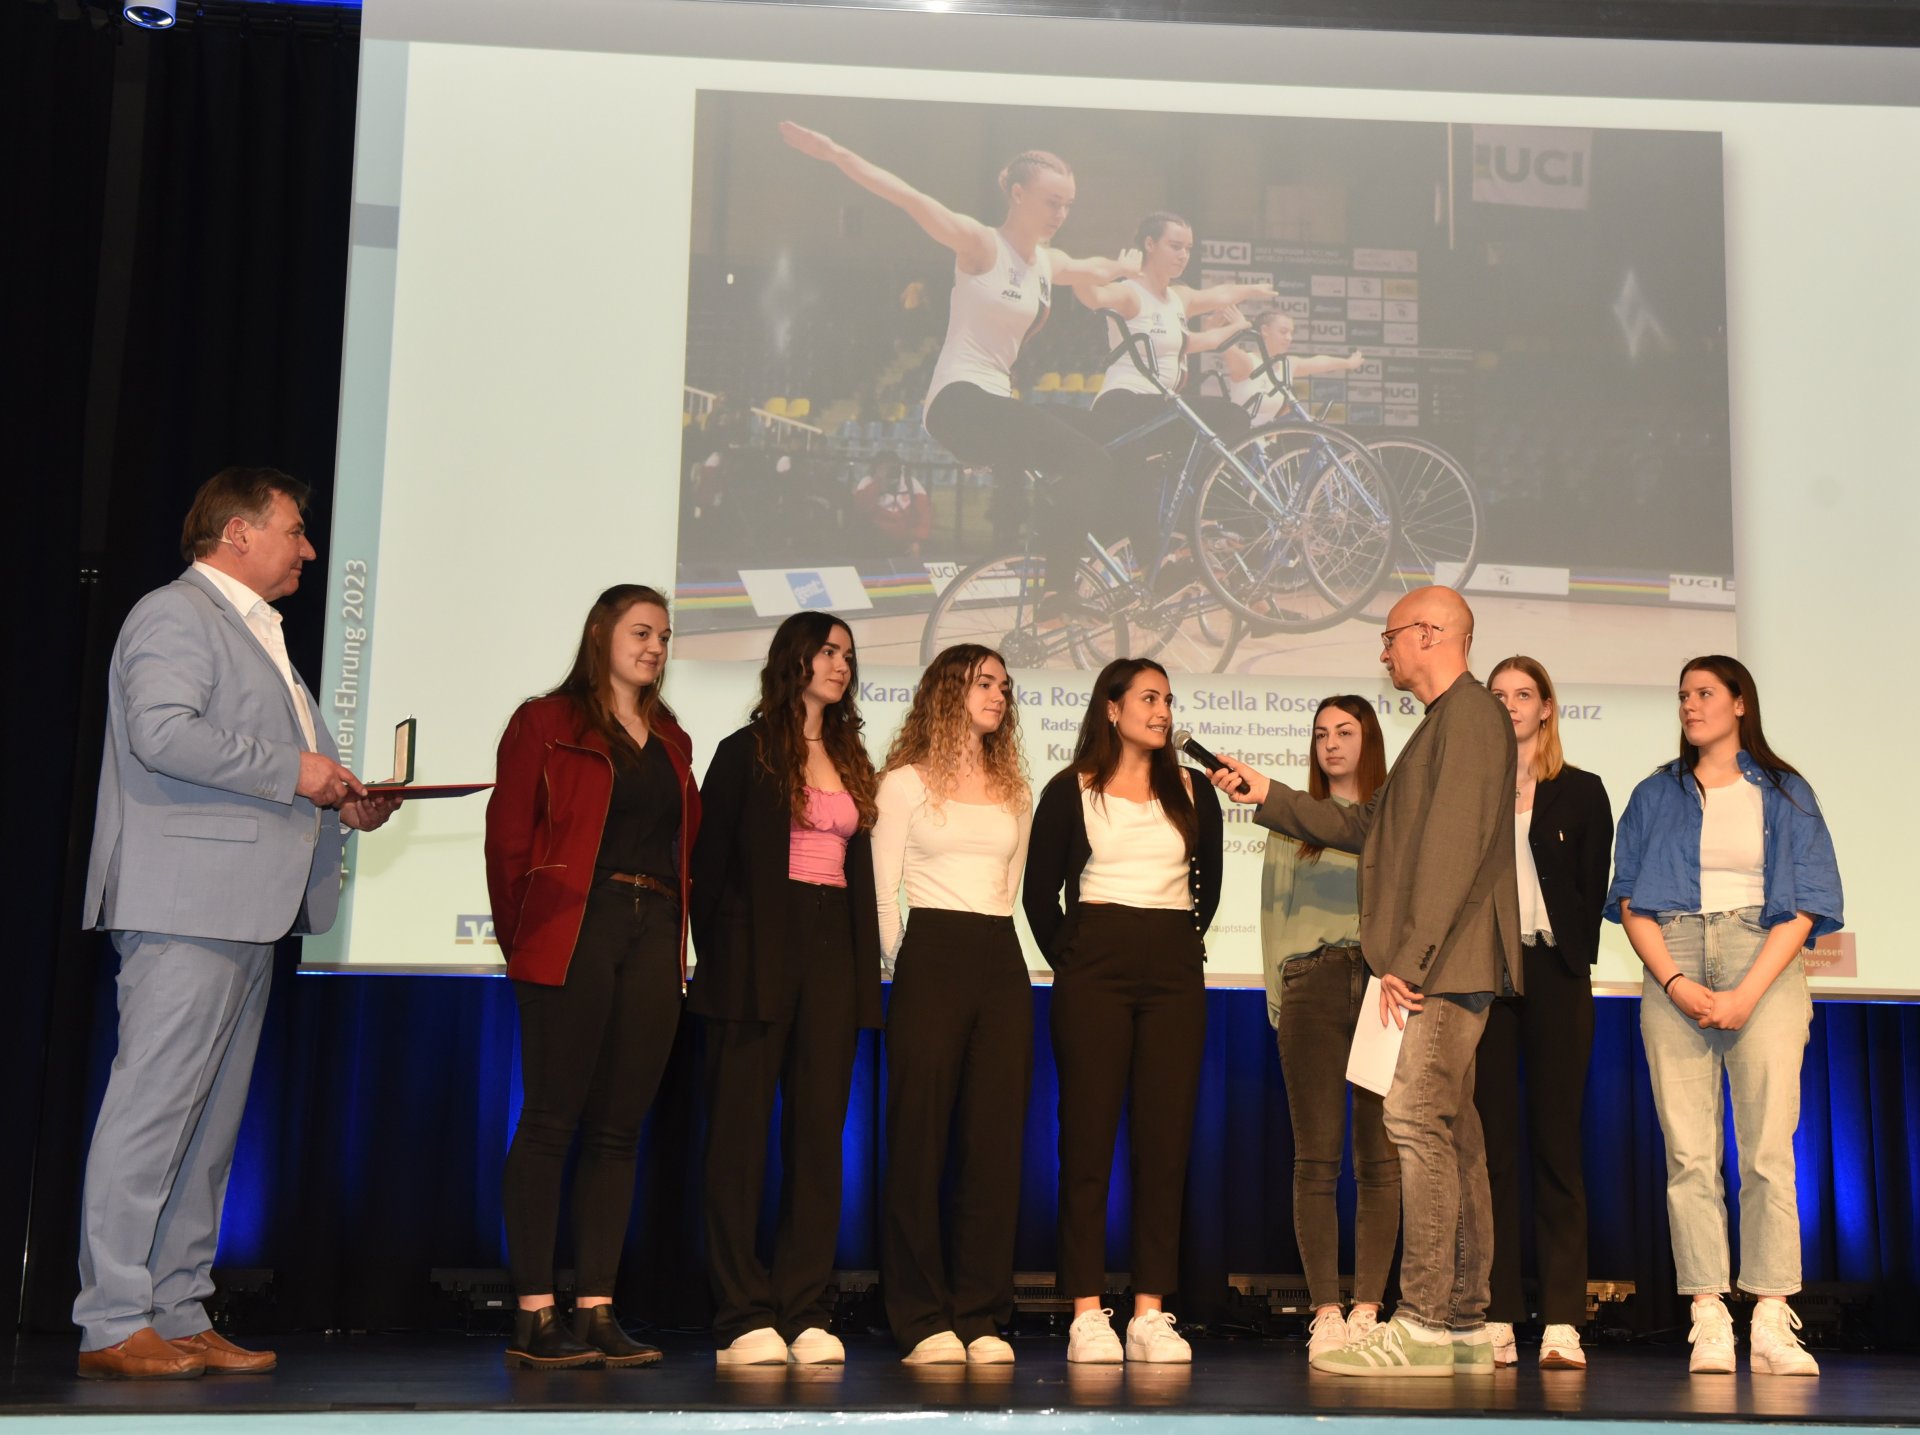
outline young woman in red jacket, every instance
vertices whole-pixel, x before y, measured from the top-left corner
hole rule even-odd
[[[504,1170],[504,1211],[511,1273],[519,1305],[508,1367],[636,1366],[659,1360],[660,1351],[630,1339],[613,1316],[611,1296],[632,1200],[638,1136],[673,1045],[683,1000],[690,855],[701,814],[689,740],[659,693],[671,632],[665,598],[649,586],[619,584],[600,595],[587,616],[572,669],[558,688],[519,707],[498,746],[497,784],[487,807],[485,856],[495,931],[513,981],[520,1015],[524,1103]],[[581,1147],[572,1196],[577,1293],[570,1330],[554,1308],[553,1264],[564,1164],[577,1132]]]

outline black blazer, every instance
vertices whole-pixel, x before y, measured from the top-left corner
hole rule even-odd
[[[1608,889],[1614,820],[1605,788],[1599,776],[1568,764],[1556,778],[1536,784],[1529,843],[1558,950],[1574,975],[1596,962],[1601,915]]]
[[[1069,947],[1077,931],[1080,875],[1091,855],[1078,774],[1070,768],[1056,775],[1043,791],[1033,818],[1021,900],[1032,932],[1050,966]],[[1217,911],[1222,873],[1222,819],[1217,792],[1203,774],[1189,772],[1198,825],[1195,850],[1188,872],[1193,909],[1203,936]]]
[[[728,1020],[767,1021],[775,1018],[774,999],[784,989],[791,927],[788,881],[791,821],[787,795],[759,762],[751,727],[736,731],[720,742],[702,783],[703,814],[691,859],[690,927],[699,963],[689,986],[688,1009],[700,1016]],[[870,838],[863,830],[848,841],[845,870],[851,907],[859,1026],[877,1028],[882,1024],[880,944]]]

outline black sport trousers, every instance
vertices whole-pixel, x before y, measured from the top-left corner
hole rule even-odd
[[[637,1146],[643,1122],[670,1056],[682,1005],[679,957],[680,921],[677,902],[642,889],[604,879],[592,889],[563,986],[514,982],[520,1025],[524,1101],[503,1173],[503,1206],[512,1283],[520,1296],[552,1292],[554,1257],[565,1162],[577,1134],[579,1149],[571,1200],[577,1294],[612,1295],[632,1204]]]
[[[1585,1085],[1594,1032],[1594,1008],[1589,968],[1571,967],[1553,946],[1543,944],[1523,947],[1525,997],[1495,1000],[1479,1047],[1474,1097],[1483,1126],[1494,1226],[1488,1319],[1512,1324],[1529,1318],[1522,1283],[1521,1216],[1521,1058],[1525,1057],[1525,1122],[1529,1146],[1541,1319],[1547,1323],[1583,1324],[1586,1317],[1588,1216],[1582,1161],[1581,1129]]]
[[[841,1203],[841,1144],[856,1052],[858,1027],[853,905],[846,889],[789,881],[782,974],[777,990],[765,993],[773,1016],[769,1021],[705,1019],[710,1103],[705,1169],[705,1204],[709,1270],[716,1306],[712,1330],[720,1347],[755,1329],[774,1328],[789,1343],[805,1328],[828,1326],[832,1312],[826,1293],[831,1282]],[[762,1261],[756,1248],[768,1128],[776,1095],[780,1098],[782,1170],[777,1227],[771,1262]]]
[[[1131,1181],[1133,1194],[1132,1289],[1162,1296],[1177,1288],[1183,1195],[1205,1038],[1204,952],[1192,911],[1081,903],[1076,930],[1067,948],[1056,954],[1050,1021],[1059,1082],[1059,1285],[1069,1297],[1098,1296],[1104,1289],[1108,1185],[1122,1106],[1130,1102]]]
[[[881,1271],[888,1322],[903,1351],[944,1330],[967,1342],[995,1333],[1012,1318],[1022,1142],[1032,1060],[1032,989],[1012,918],[920,907],[912,911],[898,960],[887,1015],[886,1175],[884,1184]],[[941,1188],[952,1155],[949,1226],[942,1236]]]

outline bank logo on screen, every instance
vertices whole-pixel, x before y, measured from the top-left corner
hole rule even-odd
[[[786,576],[796,604],[800,609],[823,609],[832,607],[832,601],[826,583],[819,573],[807,571],[790,571]]]
[[[456,916],[454,943],[458,945],[498,945],[491,914],[462,914]]]

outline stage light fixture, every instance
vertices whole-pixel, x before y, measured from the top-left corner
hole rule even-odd
[[[177,20],[177,0],[126,0],[123,9],[123,16],[130,23],[141,28],[163,30],[173,28]]]

